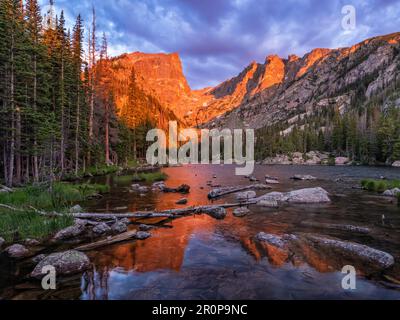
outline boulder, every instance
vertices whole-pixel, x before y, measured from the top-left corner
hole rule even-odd
[[[351,160],[347,157],[336,157],[335,160],[335,165],[339,166],[341,165],[345,165],[349,163],[350,161]]]
[[[71,207],[69,211],[71,213],[81,213],[83,212],[83,208],[79,205],[74,205],[76,206]]]
[[[112,233],[117,234],[123,233],[127,231],[128,229],[127,225],[121,221],[116,221],[111,227],[111,229]]]
[[[11,258],[16,259],[21,259],[30,256],[30,251],[24,246],[20,244],[15,244],[10,246],[5,249],[5,253]]]
[[[86,225],[85,221],[80,220],[82,221],[74,224],[76,225],[74,225],[66,228],[58,232],[54,237],[54,239],[59,241],[62,240],[66,240],[74,238],[79,236],[85,233],[86,231]]]
[[[95,226],[94,226],[92,230],[95,234],[100,235],[101,235],[112,232],[111,231],[111,228],[105,223],[100,223]]]
[[[256,240],[263,242],[276,247],[280,249],[287,249],[290,242],[297,239],[297,237],[293,235],[290,235],[286,234],[281,236],[261,232],[255,236]]]
[[[394,264],[394,260],[393,256],[388,253],[360,244],[347,241],[344,241],[332,238],[328,238],[316,235],[305,235],[305,239],[314,245],[321,249],[325,250],[331,254],[338,256],[338,255],[350,261],[354,259],[360,261],[364,265],[369,268],[378,269],[386,269],[392,267]]]
[[[45,258],[47,256],[44,254],[40,254],[32,258],[32,262],[36,264],[37,264]]]
[[[179,193],[186,194],[190,192],[190,186],[185,184],[182,185],[176,188],[172,188],[166,187],[161,191],[168,193]]]
[[[243,217],[250,213],[250,210],[249,209],[245,207],[240,207],[242,208],[237,208],[233,211],[233,215],[236,217]]]
[[[266,179],[266,183],[269,184],[278,184],[281,183],[277,180],[270,179]]]
[[[391,165],[394,167],[400,167],[400,160],[396,161]]]
[[[251,190],[250,191],[240,192],[235,195],[237,200],[240,201],[244,201],[249,200],[251,199],[256,198],[256,192]]]
[[[142,224],[140,225],[139,226],[139,230],[142,231],[148,231],[153,229],[154,227],[150,225]]]
[[[140,193],[147,193],[149,190],[149,188],[145,186],[141,186],[136,190]]]
[[[327,191],[320,187],[316,187],[318,188],[310,188],[293,191],[287,193],[286,195],[287,199],[286,201],[290,203],[326,203],[331,202]]]
[[[221,220],[225,218],[227,214],[226,209],[222,207],[207,207],[209,208],[204,208],[203,207],[202,212],[209,215],[218,220]]]
[[[275,192],[269,193],[260,197],[255,200],[259,203],[262,201],[268,201],[285,202],[299,204],[325,203],[331,202],[327,191],[322,188],[319,187],[315,188],[310,188],[297,190],[285,193]]]
[[[387,190],[382,194],[385,196],[391,197],[395,197],[400,194],[400,189],[398,188],[393,188],[395,189]]]
[[[88,257],[83,253],[75,250],[68,251],[50,254],[38,263],[31,274],[33,278],[41,279],[44,275],[41,270],[46,266],[54,266],[57,276],[62,276],[80,273],[86,270],[90,267],[90,261]]]
[[[294,175],[294,176],[290,178],[293,180],[298,180],[305,181],[316,180],[317,178],[313,176],[309,175],[303,175],[297,174],[299,175]]]
[[[165,182],[161,181],[159,182],[157,182],[153,183],[152,188],[153,191],[163,191],[165,187],[166,187]]]
[[[188,199],[187,198],[183,198],[179,200],[175,203],[178,205],[184,205],[188,203]]]
[[[136,239],[140,240],[144,240],[152,236],[151,235],[149,232],[143,231],[138,231],[135,236]]]

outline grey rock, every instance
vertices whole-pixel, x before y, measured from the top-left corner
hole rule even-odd
[[[92,230],[94,233],[100,235],[105,234],[111,232],[111,228],[105,223],[100,223],[96,225]]]
[[[83,208],[79,205],[74,205],[76,206],[71,207],[69,211],[71,213],[81,213],[83,212]]]
[[[255,198],[256,198],[256,192],[251,190],[250,191],[240,192],[235,194],[236,199],[239,201],[244,201],[249,200]]]
[[[279,206],[278,201],[277,201],[273,199],[269,200],[267,199],[263,199],[265,200],[261,200],[256,203],[257,206],[273,208],[278,208]]]
[[[111,231],[118,234],[126,232],[128,229],[126,224],[120,221],[116,221],[111,227]]]
[[[266,183],[269,184],[278,184],[281,183],[277,180],[270,179],[266,179]]]
[[[136,234],[135,238],[139,240],[144,240],[152,236],[151,235],[149,232],[143,231],[138,231]]]
[[[29,246],[36,246],[40,244],[40,242],[38,240],[34,239],[27,239],[25,240],[24,241],[24,245]]]
[[[80,273],[86,270],[90,267],[90,260],[84,253],[74,250],[64,252],[54,253],[47,256],[41,261],[36,266],[31,274],[32,277],[40,279],[45,275],[41,272],[45,266],[53,266],[55,269],[58,276],[62,276]]]
[[[318,188],[312,188],[304,189],[288,192],[286,195],[287,199],[286,201],[290,203],[300,203],[298,204],[304,203],[326,203],[331,202],[327,191],[320,187],[316,187]]]
[[[30,255],[30,251],[24,246],[20,244],[15,244],[10,246],[5,249],[5,253],[11,258],[16,259],[21,259],[29,256]]]
[[[222,207],[210,207],[208,208],[203,208],[203,213],[205,213],[209,215],[218,220],[221,220],[225,218],[227,214],[226,209]]]
[[[237,208],[233,211],[233,215],[236,217],[243,217],[249,214],[250,212],[250,210],[249,209],[245,207],[240,207],[242,208]]]
[[[155,227],[148,225],[144,224],[140,224],[142,225],[139,225],[139,230],[142,231],[148,231],[153,229]]]
[[[296,180],[307,181],[314,180],[318,179],[315,177],[310,175],[306,175],[296,174],[298,175],[294,175],[291,179]]]
[[[66,228],[58,232],[54,237],[55,240],[67,240],[73,238],[74,238],[83,234],[86,232],[86,225],[84,221],[77,223],[74,225]]]
[[[287,234],[280,236],[261,232],[255,236],[256,240],[267,243],[280,249],[287,249],[287,248],[291,241],[295,240],[298,238],[296,236]]]
[[[391,165],[394,167],[400,167],[400,160],[396,161]]]
[[[46,255],[45,254],[42,254],[38,255],[32,258],[32,262],[36,264],[37,264],[41,261],[45,259]]]
[[[350,161],[351,160],[347,157],[338,157],[336,158],[335,159],[335,163],[337,166],[344,165],[348,164]]]
[[[387,190],[382,194],[385,196],[392,197],[396,197],[399,193],[400,195],[400,189],[398,188],[393,188],[395,189]]]
[[[367,246],[352,242],[339,240],[331,238],[327,238],[316,235],[306,235],[305,238],[309,241],[315,245],[324,249],[332,253],[343,256],[349,259],[357,259],[366,264],[371,268],[384,269],[391,268],[394,264],[394,260],[393,256],[388,253]]]

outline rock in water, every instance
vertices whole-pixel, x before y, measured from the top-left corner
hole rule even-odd
[[[313,176],[309,175],[295,175],[290,179],[295,180],[308,181],[312,180],[316,180],[317,178]]]
[[[111,230],[114,234],[118,234],[126,232],[128,229],[127,224],[121,221],[117,221],[111,226]]]
[[[184,205],[188,203],[188,199],[187,198],[183,198],[179,200],[175,203],[178,205]]]
[[[264,199],[266,200],[261,200],[256,203],[257,206],[265,207],[270,208],[278,208],[279,206],[278,202],[275,200],[270,200]]]
[[[350,161],[350,159],[346,157],[338,157],[336,158],[335,159],[335,164],[338,166],[340,166],[348,164]]]
[[[364,265],[368,263],[368,267],[374,269],[386,269],[392,267],[394,264],[394,260],[393,256],[388,253],[363,245],[356,243],[329,238],[322,237],[317,235],[306,235],[305,238],[312,243],[317,246],[330,252],[335,254],[340,255],[350,260],[358,259],[362,261]]]
[[[255,199],[261,206],[263,201],[278,202],[278,204],[281,202],[285,202],[297,204],[327,203],[331,201],[328,195],[328,192],[322,188],[318,187],[316,188],[312,188],[302,189],[285,193],[277,192],[273,192],[262,196]]]
[[[43,277],[42,269],[46,266],[53,266],[55,269],[57,275],[69,275],[73,274],[80,273],[86,270],[90,267],[90,261],[88,257],[83,253],[75,250],[68,251],[50,254],[41,261],[36,266],[31,274],[32,277],[39,279]]]
[[[319,228],[324,229],[339,230],[346,231],[363,234],[367,234],[370,233],[370,229],[366,227],[354,226],[355,225],[339,224],[321,223],[310,221],[303,221],[302,223],[301,221],[301,226],[312,228]]]
[[[244,207],[240,208],[236,208],[233,212],[233,215],[236,217],[243,217],[247,215],[247,214],[251,212],[250,211],[248,208]]]
[[[14,244],[5,249],[6,254],[11,258],[16,259],[21,259],[29,256],[30,255],[30,251],[24,246],[20,244]]]
[[[271,234],[263,233],[265,232],[261,232],[255,236],[256,240],[267,243],[278,248],[282,249],[286,249],[291,241],[296,239],[296,236],[292,235],[284,234],[286,235],[280,236]]]
[[[237,200],[240,201],[244,201],[249,200],[255,198],[256,198],[256,192],[254,191],[246,191],[244,192],[240,192],[235,195]]]
[[[222,207],[210,207],[208,208],[204,208],[203,207],[202,212],[209,215],[218,220],[221,220],[225,218],[227,214],[226,209]]]
[[[75,223],[75,225],[68,227],[58,232],[54,237],[55,240],[65,240],[69,239],[74,238],[83,234],[86,232],[86,227],[84,222],[80,223]]]
[[[136,239],[140,240],[144,240],[150,237],[152,235],[148,232],[144,231],[138,231],[135,236]]]
[[[320,187],[316,187],[318,188],[312,188],[304,189],[288,192],[286,195],[287,199],[286,201],[290,203],[297,203],[302,204],[309,203],[326,203],[331,202],[327,191]]]
[[[392,197],[396,197],[399,193],[400,195],[400,189],[398,188],[393,188],[395,189],[387,190],[382,194],[385,196]]]
[[[100,223],[96,225],[92,230],[94,233],[100,235],[105,234],[111,232],[111,228],[105,223]]]
[[[400,167],[400,160],[396,161],[391,165],[394,167]]]

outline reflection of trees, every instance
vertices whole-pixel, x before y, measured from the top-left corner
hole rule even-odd
[[[108,300],[109,296],[109,276],[110,270],[106,267],[101,267],[100,271],[95,269],[95,268],[91,271],[87,272],[83,278],[82,290],[84,294],[88,300]]]

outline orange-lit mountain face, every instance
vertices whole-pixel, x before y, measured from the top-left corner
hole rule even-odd
[[[107,69],[104,76],[110,81],[118,116],[126,121],[132,126],[146,118],[150,118],[163,128],[169,120],[177,120],[188,126],[228,127],[240,128],[245,127],[258,128],[280,121],[295,121],[295,117],[301,118],[329,105],[336,104],[338,108],[345,110],[350,107],[351,97],[356,94],[356,86],[361,83],[366,86],[365,93],[368,99],[396,79],[399,73],[400,57],[400,33],[369,39],[349,48],[333,49],[315,49],[301,58],[293,55],[283,59],[275,55],[267,57],[264,63],[253,62],[237,76],[215,87],[192,91],[182,71],[182,65],[178,54],[147,54],[138,52],[124,55],[106,61]]]

